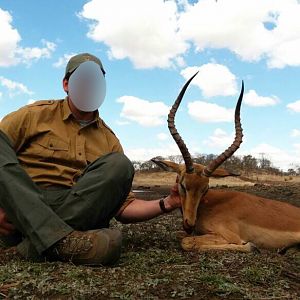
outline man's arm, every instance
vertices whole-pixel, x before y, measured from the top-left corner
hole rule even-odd
[[[27,107],[25,106],[16,111],[13,112],[7,115],[1,120],[0,125],[0,129],[10,140],[16,153],[18,152],[20,148],[24,145],[27,139],[29,134],[30,124],[30,113]]]
[[[160,215],[164,213],[161,209],[159,203],[160,199],[156,200],[146,201],[148,200],[135,199],[118,215],[116,217],[117,220],[123,223],[132,223],[144,221],[151,219]],[[178,192],[177,183],[171,190],[170,194],[164,199],[164,203],[166,210],[171,211],[177,208],[181,208],[181,201]]]

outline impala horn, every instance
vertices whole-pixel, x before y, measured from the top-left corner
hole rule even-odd
[[[183,140],[179,134],[175,126],[174,119],[175,119],[175,115],[184,95],[186,90],[193,78],[199,73],[197,72],[187,81],[180,92],[171,109],[168,115],[168,127],[171,134],[174,140],[178,146],[183,157],[185,163],[186,169],[186,173],[193,173],[194,169],[192,159],[188,149]]]
[[[235,112],[235,138],[231,146],[229,147],[221,154],[215,159],[209,163],[209,165],[204,168],[201,174],[207,177],[210,177],[213,172],[225,161],[232,156],[239,147],[242,142],[242,138],[243,136],[241,124],[240,119],[240,109],[244,91],[244,84],[242,80],[242,86],[239,98],[236,105]]]

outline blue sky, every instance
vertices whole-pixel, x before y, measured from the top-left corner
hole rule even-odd
[[[168,131],[166,120],[169,109],[185,81],[198,69],[199,73],[188,90],[176,117],[176,125],[192,154],[199,153],[219,153],[229,146],[233,138],[233,111],[241,85],[241,80],[245,81],[245,94],[241,115],[245,139],[236,155],[250,154],[259,158],[263,155],[272,160],[275,166],[284,169],[300,165],[300,126],[299,122],[300,104],[300,2],[295,0],[201,0],[197,1],[173,0],[116,0],[66,1],[0,0],[0,119],[9,113],[35,100],[48,99],[60,99],[65,97],[61,84],[65,65],[70,55],[88,51],[101,59],[106,70],[107,92],[105,101],[100,110],[100,114],[118,136],[127,155],[133,160],[146,160],[158,155],[164,156],[178,154],[178,150]]]

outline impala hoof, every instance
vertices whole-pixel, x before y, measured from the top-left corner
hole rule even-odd
[[[250,242],[249,241],[246,245],[249,247],[249,252],[250,252],[258,254],[260,253],[260,251],[254,243]]]
[[[192,237],[185,237],[187,238],[183,238],[181,242],[181,246],[183,250],[188,251],[192,251],[196,249],[196,242],[194,238]]]
[[[176,237],[181,240],[189,235],[184,231],[182,230],[180,231],[176,231],[175,234],[176,232]]]

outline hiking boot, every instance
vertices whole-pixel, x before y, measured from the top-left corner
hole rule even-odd
[[[120,258],[122,238],[120,230],[114,229],[110,229],[106,228],[104,229],[85,231],[74,231],[59,241],[47,251],[47,255],[54,256],[59,260],[67,262],[68,261],[75,264],[86,265],[106,265],[115,263]]]

